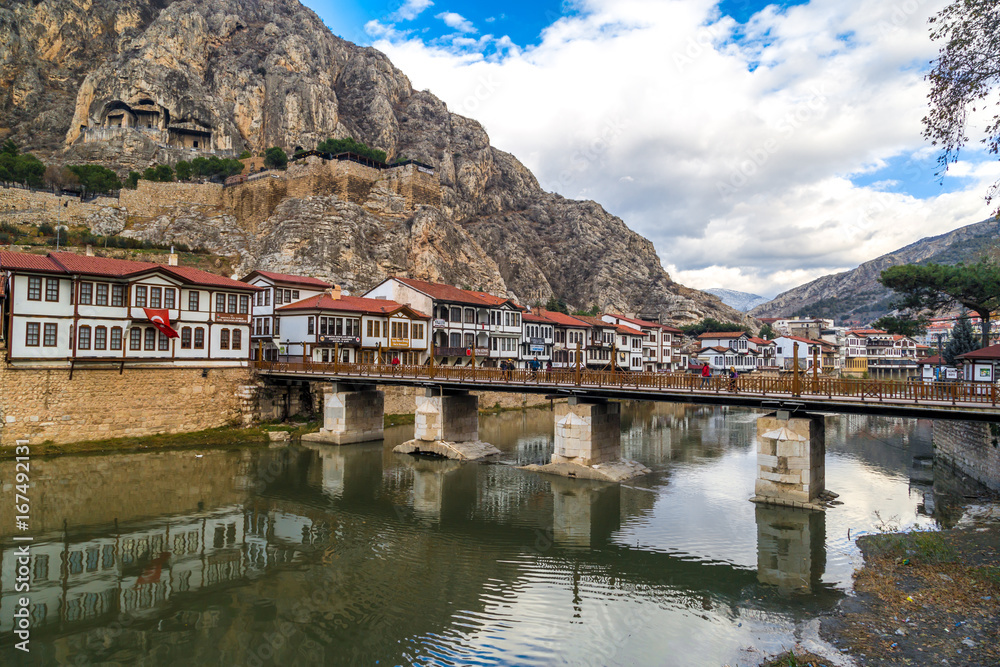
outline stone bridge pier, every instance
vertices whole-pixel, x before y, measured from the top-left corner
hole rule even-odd
[[[761,417],[757,419],[757,477],[755,483],[755,495],[751,500],[758,503],[825,511],[827,502],[837,496],[825,490],[825,423],[823,415],[807,414],[793,417],[789,411],[780,411]]]
[[[384,426],[384,393],[373,384],[343,383],[339,382],[333,385],[331,392],[325,394],[323,408],[323,425],[319,432],[303,435],[302,439],[307,441],[341,445],[382,439]]]
[[[501,453],[495,447],[478,439],[478,397],[466,391],[444,390],[437,388],[428,388],[423,396],[416,396],[416,405],[414,439],[403,443],[394,448],[395,452],[407,454],[430,454],[458,460],[474,460]]]

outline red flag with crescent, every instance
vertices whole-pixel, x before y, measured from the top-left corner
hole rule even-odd
[[[179,337],[179,334],[170,326],[168,309],[157,309],[143,308],[144,312],[149,320],[155,328],[168,337],[173,338]]]

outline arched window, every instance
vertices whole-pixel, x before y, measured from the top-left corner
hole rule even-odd
[[[470,333],[465,333],[464,347],[474,347],[475,343],[474,340],[474,334]]]
[[[460,333],[451,333],[449,342],[451,347],[462,347],[462,337]]]

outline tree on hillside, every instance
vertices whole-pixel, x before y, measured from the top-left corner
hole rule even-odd
[[[17,156],[19,153],[19,148],[15,142],[11,139],[7,139],[0,147],[0,154],[4,154],[8,155]]]
[[[927,79],[932,86],[928,94],[929,112],[923,119],[925,137],[941,150],[938,160],[941,177],[950,164],[955,163],[969,138],[966,133],[970,113],[999,102],[1000,69],[996,66],[1000,56],[1000,5],[994,0],[954,0],[931,19],[931,38],[942,43]],[[983,129],[981,141],[993,155],[1000,153],[1000,113],[994,113]],[[1000,188],[1000,180],[988,190],[986,200],[990,203]]]
[[[335,154],[349,152],[384,163],[387,157],[385,151],[371,148],[365,144],[357,141],[352,136],[345,139],[335,139],[329,138],[317,145],[317,151],[324,153],[330,153]]]
[[[568,314],[568,307],[562,298],[557,298],[556,296],[552,296],[547,301],[544,308],[549,311]]]
[[[1000,266],[984,258],[972,265],[958,264],[953,266],[936,264],[894,266],[882,272],[879,281],[902,296],[901,307],[912,312],[937,311],[957,304],[978,314],[983,321],[982,346],[988,345],[991,312],[1000,307]]]
[[[953,364],[957,356],[980,348],[981,346],[977,340],[970,321],[966,315],[962,315],[958,320],[953,328],[951,336],[942,353],[945,360],[948,364]]]
[[[128,188],[133,190],[137,188],[138,179],[142,178],[140,173],[136,171],[130,171],[128,175],[124,184],[124,187]]]
[[[924,315],[920,315],[915,318],[910,318],[902,316],[896,316],[886,315],[873,322],[872,327],[878,329],[882,329],[891,334],[896,334],[906,336],[912,338],[923,334],[926,330],[930,320]]]
[[[591,308],[587,309],[576,310],[571,314],[576,315],[594,317],[600,313],[600,308],[596,305],[592,305]]]
[[[114,191],[121,188],[121,184],[116,173],[108,168],[97,165],[72,165],[67,169],[78,178],[83,194],[101,193]]]
[[[680,327],[686,336],[695,338],[704,333],[709,332],[734,332],[741,331],[746,333],[750,333],[747,327],[729,322],[723,322],[707,316],[697,323]]]
[[[182,180],[186,181],[191,179],[192,173],[192,168],[191,163],[185,160],[180,160],[175,166],[176,175],[178,180]]]
[[[276,146],[268,149],[265,153],[264,160],[265,166],[271,169],[285,169],[287,165],[288,159],[284,150]]]
[[[766,340],[771,340],[777,337],[776,333],[770,325],[771,324],[765,323],[761,328],[757,336]]]

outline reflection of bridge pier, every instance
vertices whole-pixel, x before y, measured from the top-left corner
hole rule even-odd
[[[339,498],[363,498],[372,496],[381,483],[382,467],[382,445],[370,445],[346,448],[324,444],[304,442],[303,446],[317,452],[320,465],[310,465],[309,470],[310,482],[315,483],[331,496]]]
[[[554,477],[549,480],[553,498],[553,540],[558,545],[592,548],[606,543],[611,534],[620,528],[621,516],[621,485],[591,480],[573,480],[560,477]]]
[[[825,570],[826,559],[825,540],[825,513],[801,509],[757,504],[756,512],[758,560],[757,575],[760,583],[777,586],[782,593],[811,593],[817,590]]]
[[[475,467],[464,466],[457,460],[403,457],[403,463],[413,471],[412,504],[415,514],[420,517],[440,522],[444,510],[460,513],[475,504],[477,493],[477,476]],[[457,498],[465,501],[455,502]]]

